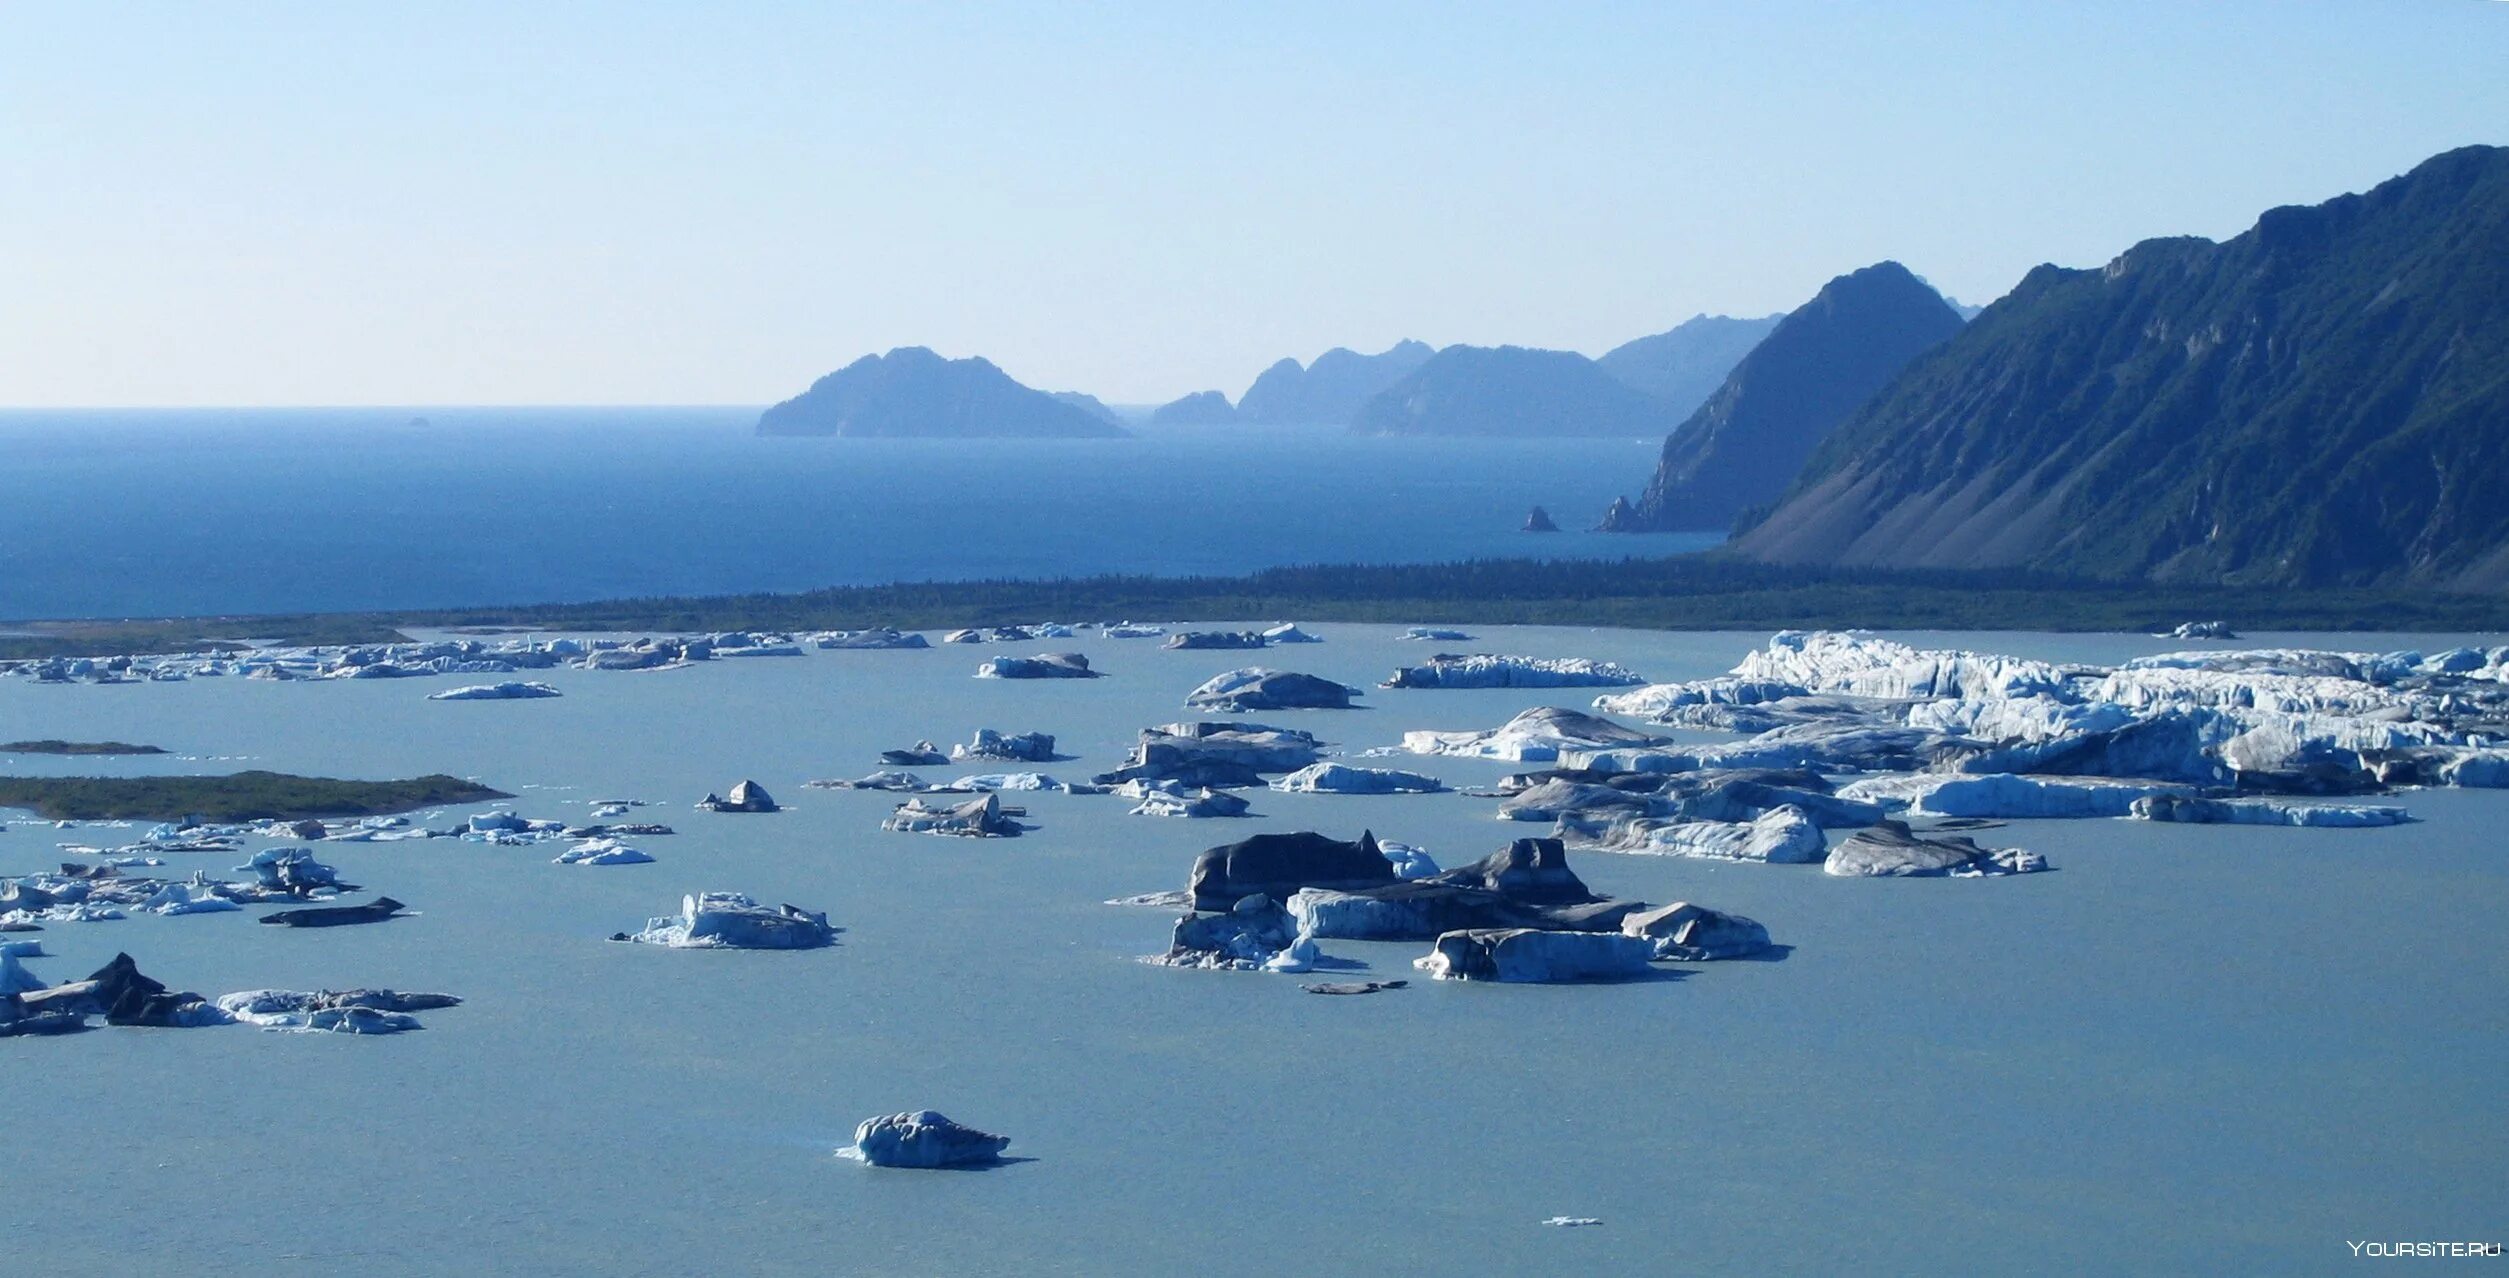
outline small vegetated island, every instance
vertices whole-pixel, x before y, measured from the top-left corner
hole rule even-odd
[[[113,741],[99,742],[75,742],[56,739],[13,741],[0,745],[0,754],[34,754],[72,756],[112,756],[157,755],[167,753],[162,747]]]
[[[512,795],[461,778],[440,774],[397,780],[345,780],[254,770],[219,776],[97,777],[0,777],[0,807],[25,809],[49,820],[173,820],[194,816],[213,823],[393,814],[426,807],[506,799]]]

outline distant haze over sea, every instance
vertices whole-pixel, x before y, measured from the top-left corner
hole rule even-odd
[[[1664,554],[1714,543],[1714,536],[1631,539],[1583,532],[1650,462],[1662,438],[1547,441],[1377,439],[1325,427],[1147,431],[1138,439],[1094,441],[945,441],[758,438],[755,407],[0,411],[0,619],[385,609],[796,589],[905,580],[1241,572],[1291,563],[1447,561],[1475,557]],[[1568,532],[1534,537],[1516,531],[1532,505],[1545,505]]]

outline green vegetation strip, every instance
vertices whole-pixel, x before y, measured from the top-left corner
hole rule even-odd
[[[1485,560],[1433,565],[1285,567],[1234,578],[1109,576],[1041,581],[997,580],[835,588],[800,593],[637,599],[594,603],[391,614],[391,623],[404,627],[533,626],[553,630],[690,631],[733,629],[853,629],[881,625],[926,629],[1057,620],[1315,621],[1606,626],[1690,630],[1810,628],[1995,629],[2142,631],[2190,620],[2224,620],[2241,629],[2348,630],[2493,630],[2509,628],[2509,596],[2453,594],[2425,588],[2265,589],[2082,580],[2019,572],[1900,572],[1759,565],[1713,554],[1617,560]]]
[[[0,807],[23,808],[49,820],[178,820],[192,815],[214,822],[380,815],[433,806],[479,802],[513,796],[460,778],[439,774],[404,780],[368,781],[299,776],[266,771],[247,771],[225,776],[97,777],[0,777]]]
[[[2143,631],[2191,620],[2223,620],[2242,630],[2496,631],[2509,628],[2509,595],[2451,593],[2427,587],[2265,588],[2086,579],[2019,571],[1899,571],[1768,565],[1712,553],[1613,560],[1483,560],[1427,565],[1283,567],[1239,577],[1107,576],[1044,580],[982,580],[833,588],[795,593],[653,598],[382,613],[13,625],[0,642],[0,659],[184,651],[240,636],[291,644],[387,642],[419,628],[513,628],[549,631],[665,631],[858,629],[882,625],[934,629],[1056,620],[1312,621],[1601,626],[1687,630],[1814,628]]]

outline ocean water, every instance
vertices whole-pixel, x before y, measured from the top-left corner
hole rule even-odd
[[[1332,429],[1169,430],[1118,441],[923,441],[757,438],[754,408],[0,412],[0,618],[22,619],[390,609],[797,589],[914,580],[1136,573],[1238,573],[1291,563],[1428,562],[1487,556],[1617,556],[1673,553],[1713,543],[1705,536],[1524,535],[1517,530],[1530,506],[1544,504],[1566,530],[1590,527],[1614,496],[1643,487],[1661,440],[1411,440],[1357,437]]]
[[[1493,821],[1487,799],[1255,795],[1258,820],[1136,819],[1113,797],[1024,796],[1037,830],[1018,840],[965,841],[879,832],[889,795],[804,790],[801,780],[871,771],[878,749],[992,728],[1056,732],[1072,777],[1111,767],[1140,726],[1179,719],[1185,692],[1245,656],[1086,638],[1099,681],[975,681],[979,650],[819,653],[639,675],[554,671],[555,701],[428,703],[444,680],[54,687],[0,679],[0,737],[121,738],[223,761],[1,759],[10,770],[141,772],[251,766],[340,775],[470,774],[518,794],[523,814],[581,816],[592,798],[641,797],[680,834],[641,841],[659,864],[594,870],[549,864],[553,851],[436,841],[325,847],[344,874],[419,911],[384,925],[307,933],[254,926],[251,913],[52,926],[38,974],[75,978],[123,950],[180,989],[386,985],[466,996],[399,1038],[105,1029],[57,1040],[1,1040],[0,1270],[33,1274],[1163,1274],[2332,1272],[2356,1265],[2346,1239],[2496,1239],[2509,1214],[2509,953],[2500,944],[2509,792],[2407,794],[2419,824],[2379,830],[2272,830],[2105,821],[2017,822],[1979,837],[2045,853],[2055,872],[1993,881],[1838,881],[1813,868],[1585,854],[1572,863],[1598,891],[1728,908],[1764,922],[1789,953],[1627,984],[1538,988],[1426,982],[1408,964],[1426,945],[1326,945],[1411,988],[1363,998],[1309,997],[1294,977],[1156,969],[1172,916],[1102,900],[1181,885],[1196,850],[1263,830],[1377,831],[1459,864],[1539,828]],[[800,954],[668,952],[602,941],[704,888],[829,910],[842,943]],[[980,1173],[882,1172],[833,1157],[862,1117],[925,1106],[1012,1137],[1016,1163]],[[1267,716],[1361,750],[1418,728],[1489,728],[1530,704],[1584,705],[1588,692],[1372,691],[1363,710]],[[1719,673],[1764,635],[1486,629],[1473,649],[1616,659],[1660,680]],[[1263,654],[1266,662],[1368,685],[1428,650],[1379,627],[1314,625],[1327,643]],[[1900,635],[2058,659],[2112,661],[2166,644],[2130,636]],[[56,841],[110,833],[17,823],[0,834],[0,873],[51,865]],[[685,805],[750,776],[790,806],[775,816],[706,815]],[[2457,637],[2255,635],[2256,644],[2439,648]],[[1458,782],[1495,780],[1510,764],[1398,759]],[[1552,1215],[1601,1217],[1598,1228],[1544,1228]]]

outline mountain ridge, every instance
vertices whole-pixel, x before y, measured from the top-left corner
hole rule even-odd
[[[2509,499],[2495,477],[2509,473],[2509,190],[2509,148],[2467,147],[2441,154],[2365,192],[2265,211],[2248,231],[2219,243],[2191,236],[2144,240],[2097,269],[2036,268],[1960,333],[1919,358],[1828,437],[1772,509],[1744,520],[1732,552],[1769,562],[1902,567],[2015,567],[2099,577],[2289,585],[2359,585],[2407,580],[2463,590],[2509,588]]]

